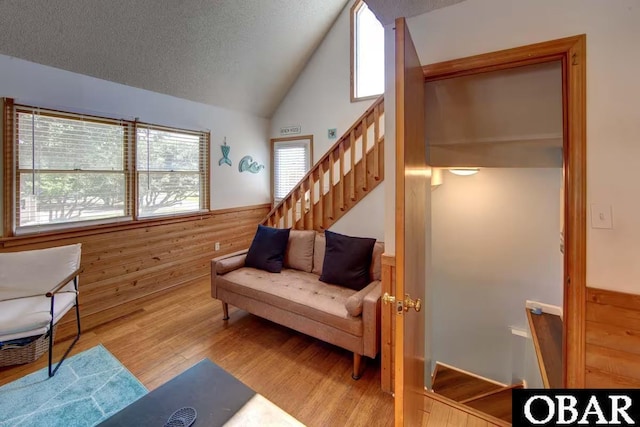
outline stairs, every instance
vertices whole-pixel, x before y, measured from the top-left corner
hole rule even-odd
[[[311,169],[299,183],[269,213],[262,223],[271,227],[321,231],[329,228],[380,183],[384,178],[384,100],[382,95],[326,153]]]
[[[523,383],[505,385],[450,366],[437,362],[432,378],[433,392],[478,411],[510,423],[512,419],[512,410],[511,393],[513,389],[523,388]]]
[[[544,387],[547,388],[563,388],[562,345],[562,337],[563,329],[562,318],[558,315],[550,314],[544,312],[540,314],[532,314],[531,310],[527,309],[526,312],[538,361]]]

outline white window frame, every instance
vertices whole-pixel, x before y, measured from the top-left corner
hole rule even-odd
[[[275,177],[276,173],[276,157],[275,152],[278,146],[285,146],[298,143],[303,144],[307,151],[308,159],[308,163],[306,168],[305,175],[310,171],[313,164],[313,135],[303,135],[305,136],[300,136],[271,139],[271,199],[274,206],[278,204],[283,199],[276,199]]]
[[[374,99],[383,94],[384,90],[377,94],[373,94],[362,96],[358,96],[357,92],[358,88],[358,80],[360,71],[358,61],[358,37],[359,33],[358,28],[358,14],[363,7],[369,8],[363,0],[356,0],[350,11],[350,94],[351,102],[361,101],[365,100]],[[383,60],[382,71],[384,74],[384,62]]]

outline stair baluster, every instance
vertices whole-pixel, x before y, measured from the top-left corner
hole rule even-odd
[[[383,97],[380,97],[327,152],[311,169],[292,191],[275,206],[263,221],[264,224],[274,227],[290,227],[294,229],[309,229],[322,230],[328,228],[374,188],[383,179],[384,169],[382,161],[384,154],[384,137],[381,125],[384,119],[384,108]],[[371,130],[373,141],[370,145],[369,131]],[[328,175],[328,186],[325,185]],[[344,157],[349,155],[349,161]]]

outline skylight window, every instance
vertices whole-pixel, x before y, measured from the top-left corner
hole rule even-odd
[[[351,97],[352,101],[376,97],[384,92],[384,28],[363,0],[358,0],[351,9]]]

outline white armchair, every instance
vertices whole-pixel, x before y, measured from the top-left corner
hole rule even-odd
[[[70,245],[45,249],[8,253],[0,253],[0,344],[23,338],[48,334],[49,339],[48,356],[48,367],[49,377],[53,376],[79,338],[81,332],[78,299],[78,277],[80,269],[81,244]],[[52,367],[53,327],[74,305],[76,310],[77,335],[54,369]]]

